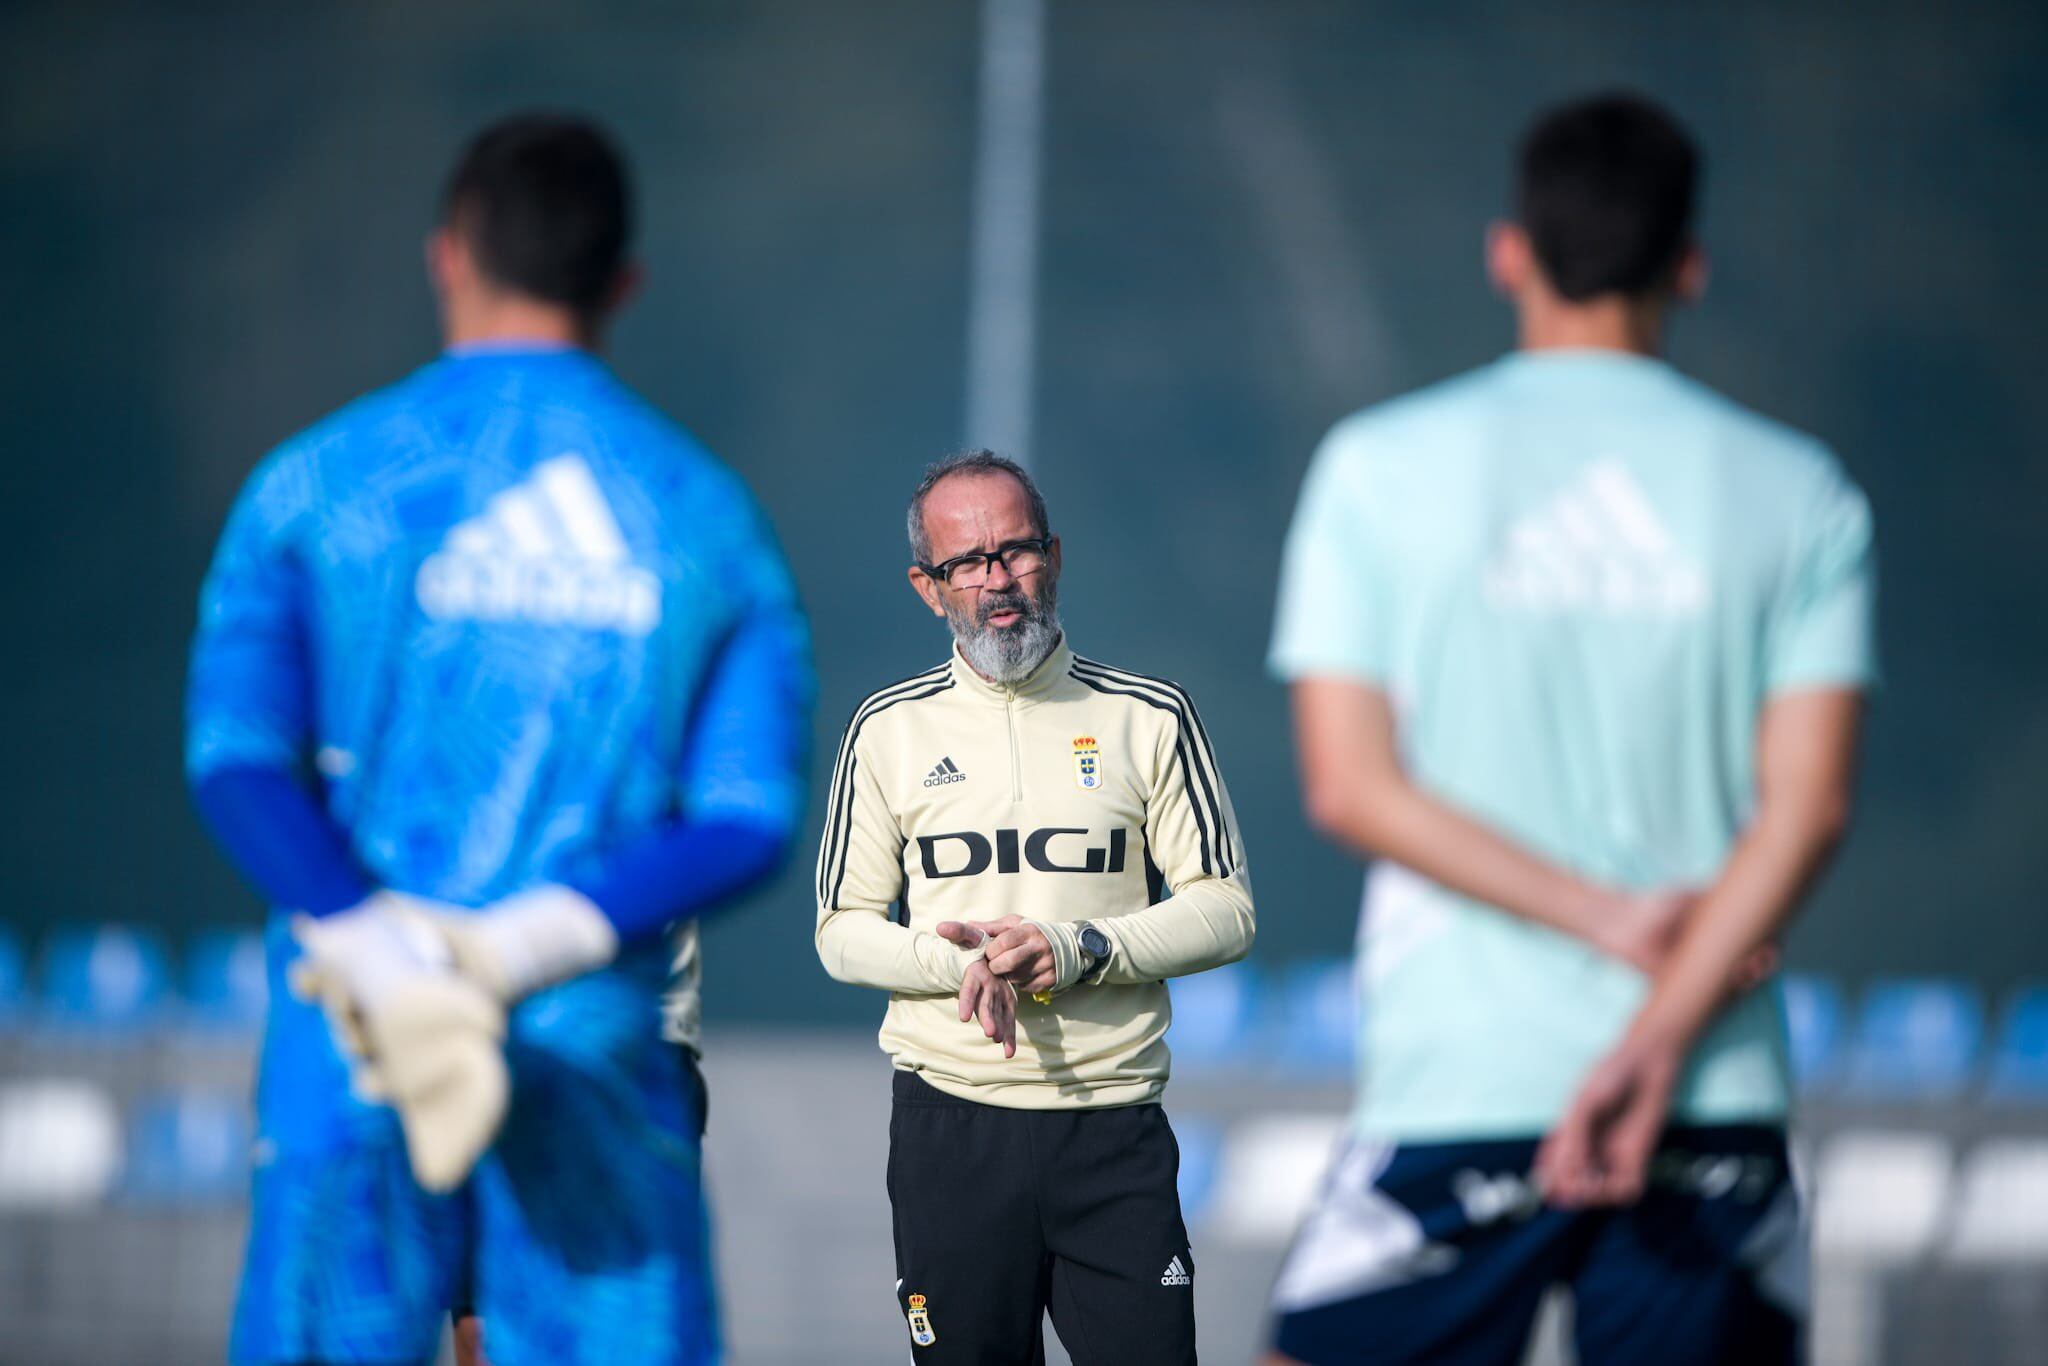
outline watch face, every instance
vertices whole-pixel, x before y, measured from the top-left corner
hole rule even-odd
[[[1091,957],[1100,960],[1109,954],[1109,945],[1106,936],[1098,929],[1091,925],[1080,933],[1079,942],[1082,949]]]

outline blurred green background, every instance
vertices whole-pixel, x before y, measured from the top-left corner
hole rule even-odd
[[[1511,334],[1478,269],[1483,226],[1504,205],[1511,140],[1544,102],[1620,81],[1670,101],[1707,147],[1711,296],[1675,333],[1675,361],[1738,399],[1832,441],[1875,501],[1882,552],[1885,685],[1873,716],[1858,830],[1793,944],[1793,962],[1845,975],[1947,971],[2001,987],[2048,961],[2048,596],[2040,575],[2048,501],[2044,222],[2048,212],[2048,10],[2038,5],[1431,6],[1054,0],[1050,8],[1034,461],[1068,550],[1063,608],[1079,649],[1186,683],[1201,703],[1245,827],[1269,961],[1349,947],[1358,869],[1305,831],[1295,797],[1283,695],[1261,670],[1281,534],[1312,445],[1343,412],[1491,358]],[[199,576],[233,491],[264,449],[331,408],[431,357],[435,336],[419,251],[443,172],[469,131],[515,106],[573,106],[613,125],[638,164],[648,287],[613,339],[618,369],[753,481],[791,548],[814,624],[821,689],[817,769],[862,693],[941,658],[943,635],[902,584],[901,505],[921,463],[961,444],[978,46],[976,7],[952,2],[596,5],[14,3],[0,11],[0,422],[5,429],[0,914],[28,934],[59,920],[114,919],[176,929],[261,914],[191,815],[178,772],[183,659]],[[777,883],[710,929],[707,1004],[714,1020],[873,1020],[880,1003],[827,980],[809,951],[808,848]]]

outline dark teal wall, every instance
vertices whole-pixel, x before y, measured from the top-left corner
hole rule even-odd
[[[1395,6],[1052,1],[1037,464],[1068,549],[1065,609],[1080,648],[1184,681],[1202,702],[1243,817],[1262,905],[1262,953],[1340,952],[1349,939],[1356,871],[1305,833],[1295,811],[1282,696],[1259,671],[1280,534],[1310,447],[1338,414],[1496,355],[1510,332],[1477,272],[1480,231],[1502,202],[1507,145],[1531,108],[1589,85],[1625,81],[1670,99],[1694,123],[1712,157],[1705,230],[1717,266],[1712,298],[1676,332],[1675,359],[1738,398],[1831,439],[1874,497],[1883,549],[1886,685],[1874,715],[1859,831],[1794,947],[1799,961],[1843,972],[1958,970],[1998,983],[2048,969],[2048,595],[2040,585],[2048,482],[2041,222],[2048,220],[2048,13],[2035,6],[1699,6]],[[182,652],[198,577],[233,488],[269,443],[432,353],[418,244],[444,164],[473,125],[516,104],[571,104],[613,122],[640,163],[650,288],[615,337],[619,368],[754,480],[796,555],[821,653],[820,753],[860,692],[938,658],[944,642],[901,584],[900,504],[920,462],[958,444],[976,40],[974,5],[793,3],[557,6],[15,4],[0,14],[0,430],[5,430],[0,915],[24,930],[80,916],[180,925],[256,914],[187,811],[177,773]],[[806,880],[800,867],[712,932],[711,1008],[723,1016],[870,1018],[875,1003],[826,981],[809,954]]]

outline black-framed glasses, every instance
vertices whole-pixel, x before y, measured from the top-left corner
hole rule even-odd
[[[979,587],[986,581],[991,563],[999,559],[1011,577],[1021,579],[1044,568],[1048,560],[1050,538],[1034,538],[1010,542],[991,552],[976,552],[958,556],[936,565],[919,563],[918,568],[931,577],[955,589]]]

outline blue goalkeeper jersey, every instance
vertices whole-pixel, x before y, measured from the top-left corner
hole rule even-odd
[[[187,768],[194,782],[229,768],[283,768],[313,780],[363,868],[377,884],[475,906],[543,881],[591,881],[610,854],[676,820],[742,820],[785,832],[799,821],[809,681],[806,632],[783,555],[743,483],[585,351],[523,345],[458,350],[340,411],[274,450],[251,476],[232,512],[204,586],[188,696]]]

